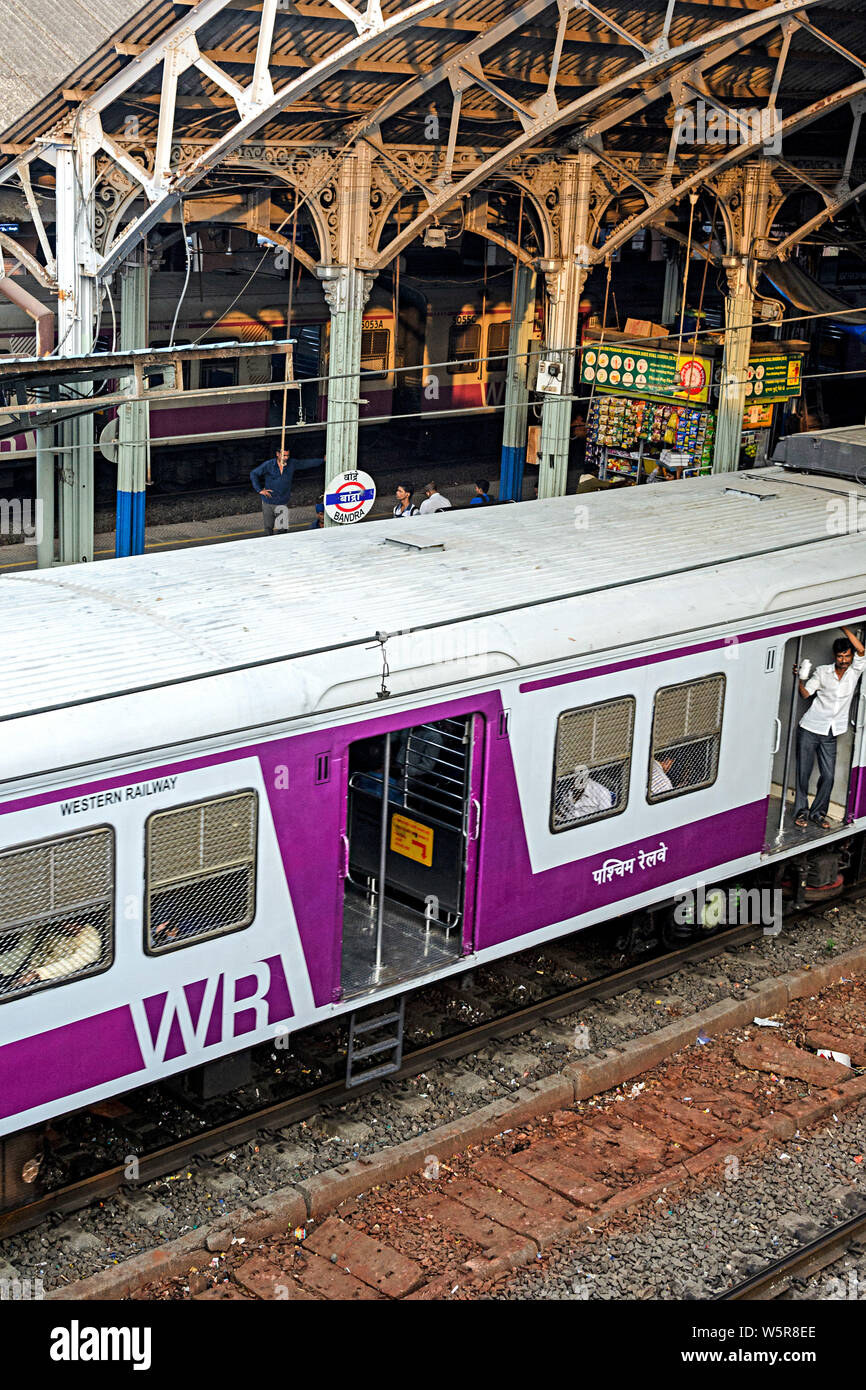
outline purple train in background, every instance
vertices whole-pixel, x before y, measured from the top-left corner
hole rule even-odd
[[[3,578],[0,788],[0,1133],[10,1137],[70,1110],[248,1049],[252,1045],[609,919],[635,941],[690,928],[674,905],[697,885],[781,886],[798,902],[862,877],[866,800],[863,693],[858,689],[840,739],[828,830],[797,831],[792,816],[794,738],[803,703],[792,687],[796,660],[828,661],[841,624],[862,632],[866,551],[855,517],[866,509],[866,487],[773,467],[742,475],[359,525]],[[714,919],[697,910],[692,930],[711,928]]]

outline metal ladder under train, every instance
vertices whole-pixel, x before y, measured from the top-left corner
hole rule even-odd
[[[402,1064],[405,1003],[405,996],[401,996],[395,1009],[390,1003],[387,1012],[370,1013],[372,1006],[351,1013],[347,1057],[346,1082],[347,1089],[384,1077],[398,1071]],[[364,1066],[377,1057],[386,1057],[390,1053],[390,1059]],[[364,1041],[358,1046],[358,1038],[374,1040]]]

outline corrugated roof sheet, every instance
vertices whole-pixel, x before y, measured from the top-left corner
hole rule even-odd
[[[105,44],[142,7],[141,0],[2,0],[0,7],[3,39],[0,53],[0,128],[9,127],[56,87],[67,83],[69,74]]]
[[[571,625],[551,607],[533,610],[530,640],[515,626],[512,655],[517,665],[527,664],[527,639],[532,641],[532,659],[550,661],[592,650],[607,627],[593,619],[595,605],[611,597],[629,611],[640,611],[643,640],[705,627],[714,619],[692,603],[689,585],[711,574],[715,602],[731,621],[757,617],[786,564],[794,574],[792,596],[803,605],[835,564],[849,574],[864,566],[866,548],[856,535],[849,541],[828,529],[828,495],[847,496],[848,483],[766,469],[746,475],[718,476],[616,493],[466,511],[435,517],[370,523],[347,529],[278,537],[4,577],[0,582],[0,716],[176,681],[246,663],[303,656],[349,643],[364,644],[378,631],[408,631],[461,621],[483,625],[487,614],[506,626],[522,607],[578,599]],[[388,542],[443,543],[443,549],[411,550]],[[662,579],[661,596],[648,603],[643,588]],[[577,524],[576,509],[585,506],[589,525]],[[345,679],[351,680],[353,658],[347,652]]]
[[[4,95],[0,118],[6,142],[26,144],[75,110],[62,96],[63,87],[90,90],[131,61],[115,52],[113,39],[144,46],[159,37],[190,6],[148,0],[0,0],[4,39],[0,75]],[[262,133],[265,138],[342,140],[345,132],[335,121],[335,107],[347,118],[370,111],[396,86],[456,53],[462,45],[512,13],[512,0],[461,0],[399,34],[385,37],[366,57],[270,123]],[[567,99],[598,86],[641,58],[628,39],[579,7],[572,12],[562,57],[560,93]],[[273,78],[279,86],[345,41],[351,32],[331,4],[299,0],[290,10],[278,12],[274,38]],[[552,0],[548,8],[514,34],[484,52],[487,75],[528,101],[544,92],[558,15]],[[777,103],[784,113],[855,80],[856,68],[840,53],[832,51],[806,26],[796,27]],[[734,57],[712,69],[711,86],[724,101],[758,100],[771,83],[778,47],[777,29],[768,38],[746,39]],[[255,15],[230,5],[204,26],[197,37],[203,51],[214,53],[229,73],[247,82],[252,69],[231,59],[232,54],[252,55],[257,34]],[[743,17],[743,0],[677,0],[669,36],[673,45]],[[861,0],[825,0],[808,11],[813,21],[856,54],[866,47],[866,28]],[[629,32],[650,43],[660,32],[667,0],[605,0],[604,12]],[[468,141],[489,122],[503,143],[520,130],[517,117],[493,97],[474,90],[465,112]],[[399,115],[386,129],[391,138],[412,138],[432,105],[451,109],[447,80]],[[179,108],[179,138],[186,120],[192,127],[215,97],[218,111],[229,100],[206,79],[189,73],[181,81],[181,92],[192,92],[192,104]],[[144,109],[131,98],[105,113],[106,129],[122,129],[124,114]],[[136,93],[158,103],[160,70],[145,76]],[[638,120],[608,134],[613,146],[628,147],[629,130],[642,134]],[[403,0],[383,0],[384,15],[394,15],[404,7]],[[230,121],[235,108],[227,103],[224,116]],[[561,144],[569,131],[551,137]]]

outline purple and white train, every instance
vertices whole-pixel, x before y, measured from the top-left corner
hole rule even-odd
[[[866,545],[855,521],[866,512],[866,487],[770,467],[753,473],[257,540],[2,578],[3,660],[0,689],[0,1135],[38,1127],[50,1118],[411,988],[627,913],[635,923],[698,883],[779,882],[785,866],[821,863],[824,884],[862,848],[866,806],[865,695],[856,693],[849,730],[840,739],[829,831],[795,831],[782,791],[792,783],[792,664],[799,656],[827,662],[841,623],[860,631],[865,613]]]

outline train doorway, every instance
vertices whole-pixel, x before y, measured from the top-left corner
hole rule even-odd
[[[838,627],[795,637],[771,651],[781,663],[779,701],[770,782],[769,806],[766,835],[766,849],[772,853],[795,846],[806,846],[842,829],[847,818],[855,744],[858,736],[858,711],[863,700],[862,680],[851,702],[847,727],[836,739],[835,771],[827,817],[829,829],[810,822],[805,829],[795,826],[797,774],[797,751],[799,722],[807,707],[799,692],[793,669],[808,659],[812,668],[833,662],[833,641],[842,634]],[[809,779],[809,806],[815,797],[818,780],[817,760]],[[853,628],[861,639],[863,633]]]
[[[418,724],[350,745],[348,759],[346,854],[341,980],[344,998],[366,994],[441,969],[472,949],[475,874],[481,810],[477,786],[480,779],[484,725],[482,716],[470,715]]]

